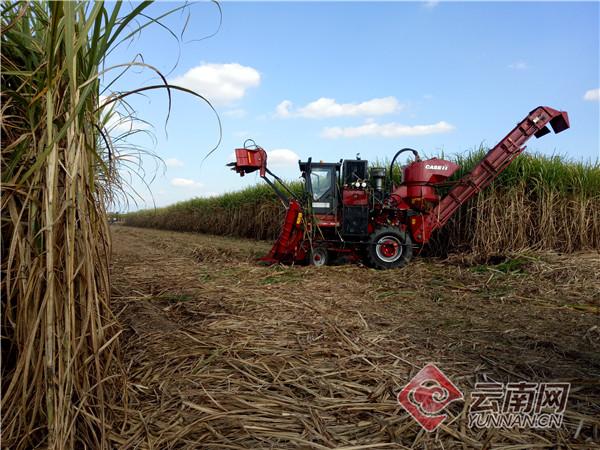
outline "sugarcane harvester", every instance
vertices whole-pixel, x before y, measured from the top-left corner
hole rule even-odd
[[[385,269],[402,267],[411,260],[415,249],[427,243],[435,231],[443,227],[460,207],[472,197],[491,183],[525,148],[524,144],[532,136],[538,138],[550,132],[548,124],[556,134],[570,128],[567,112],[541,106],[532,111],[495,146],[491,149],[473,169],[454,184],[444,197],[440,197],[437,189],[460,168],[456,163],[436,158],[422,160],[416,150],[405,148],[396,153],[389,168],[374,167],[369,170],[368,161],[360,159],[348,159],[335,163],[313,162],[310,157],[306,162],[298,161],[304,182],[304,195],[296,195],[274,174],[267,168],[267,153],[263,148],[253,145],[235,149],[236,162],[229,165],[242,176],[258,170],[260,175],[275,191],[286,207],[285,219],[279,236],[269,253],[260,260],[269,263],[308,263],[319,266],[343,256],[352,260],[361,260],[374,268]],[[398,185],[392,182],[393,167],[398,157],[404,153],[411,153],[415,159],[402,169],[402,180]]]

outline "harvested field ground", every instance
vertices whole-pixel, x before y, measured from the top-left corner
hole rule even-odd
[[[123,327],[124,356],[128,379],[128,414],[121,413],[123,426],[113,437],[122,448],[342,448],[351,449],[374,448],[495,448],[514,449],[547,448],[599,448],[600,436],[600,254],[522,256],[495,266],[482,266],[458,257],[445,261],[419,258],[402,270],[377,271],[354,265],[331,267],[260,267],[252,259],[268,251],[270,244],[212,236],[113,226],[113,307]],[[466,417],[468,402],[453,402],[447,410],[451,416],[435,433],[425,433],[396,402],[396,395],[427,362],[434,362],[463,392],[467,401],[475,381],[560,381],[572,384],[563,427],[557,430],[513,429],[469,429]]]

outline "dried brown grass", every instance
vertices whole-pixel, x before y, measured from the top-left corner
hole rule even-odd
[[[506,254],[528,250],[541,251],[551,250],[568,253],[589,249],[600,249],[600,197],[576,198],[554,191],[544,191],[539,195],[531,196],[526,182],[519,185],[498,191],[490,190],[477,196],[461,209],[457,214],[433,239],[427,250],[430,254],[445,255],[450,253],[465,252],[483,255]]]
[[[114,301],[126,333],[123,340],[129,379],[130,409],[122,411],[126,422],[113,437],[120,448],[341,448],[345,449],[392,448],[471,449],[592,448],[600,433],[598,385],[594,375],[600,366],[594,351],[600,344],[600,334],[593,330],[594,318],[580,309],[600,300],[598,286],[591,285],[600,264],[597,253],[573,259],[553,255],[528,260],[526,269],[512,274],[486,267],[467,269],[463,260],[450,263],[417,261],[407,270],[382,272],[358,267],[256,267],[253,252],[267,249],[268,244],[115,226],[118,247],[113,269],[115,276]],[[435,362],[468,394],[476,377],[487,376],[502,381],[568,379],[574,386],[562,430],[470,430],[466,424],[467,403],[458,403],[450,408],[450,419],[437,433],[427,434],[396,404],[396,394],[426,362]]]

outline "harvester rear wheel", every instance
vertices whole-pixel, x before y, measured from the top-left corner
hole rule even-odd
[[[394,228],[382,228],[377,230],[371,235],[367,253],[368,262],[374,267],[378,269],[389,269],[402,267],[412,260],[412,241],[407,233]]]

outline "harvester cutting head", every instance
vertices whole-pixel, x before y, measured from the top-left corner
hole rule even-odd
[[[260,176],[264,177],[266,173],[267,154],[260,146],[253,149],[247,148],[241,148],[235,149],[236,162],[230,163],[228,165],[241,176],[259,170]]]

